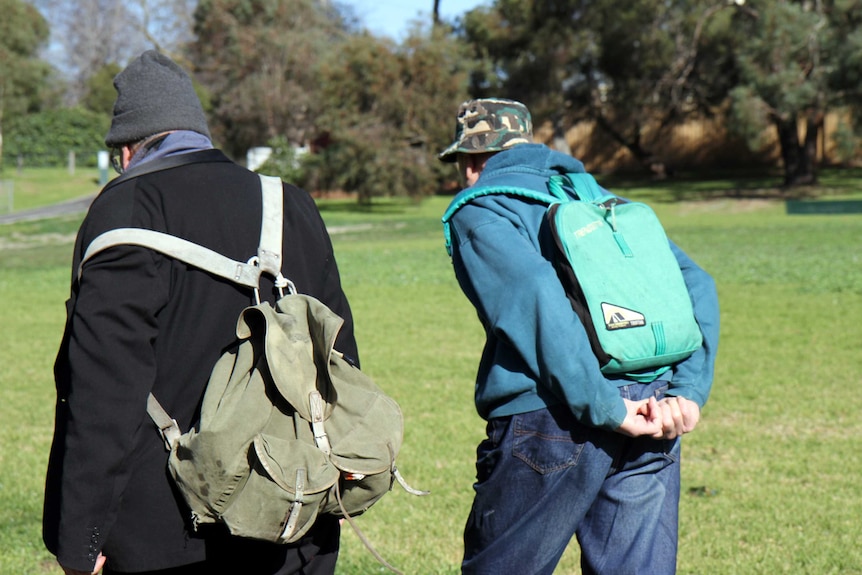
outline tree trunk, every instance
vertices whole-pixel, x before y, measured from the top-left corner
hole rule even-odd
[[[634,127],[634,139],[626,139],[624,135],[617,131],[604,116],[600,115],[596,117],[597,124],[603,129],[615,140],[629,151],[643,168],[647,172],[657,179],[666,179],[672,172],[668,168],[663,160],[641,145],[641,130],[639,125]]]
[[[552,148],[555,150],[570,156],[572,155],[571,149],[567,141],[565,126],[561,117],[556,117],[553,122],[554,132],[552,143]]]
[[[819,112],[813,112],[809,114],[806,123],[806,133],[804,145],[802,151],[800,169],[798,175],[798,183],[812,185],[817,184],[817,143],[819,136],[823,128],[823,114]]]
[[[800,149],[795,115],[791,120],[776,119],[775,124],[778,135],[781,155],[784,169],[784,186],[789,187],[794,185],[795,176],[798,170]]]
[[[823,122],[816,113],[809,116],[806,122],[806,132],[804,142],[800,145],[796,116],[789,120],[777,120],[776,124],[784,169],[784,187],[791,187],[803,185],[812,185],[817,183],[816,160],[817,139]]]

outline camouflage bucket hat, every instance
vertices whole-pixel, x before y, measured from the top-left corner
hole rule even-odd
[[[529,112],[523,104],[514,100],[488,98],[472,100],[462,103],[457,114],[455,141],[437,156],[440,160],[446,162],[455,162],[457,153],[480,153],[501,151],[518,144],[532,143],[532,120]]]

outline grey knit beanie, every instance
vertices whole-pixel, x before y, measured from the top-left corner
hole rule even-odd
[[[183,69],[166,56],[154,50],[149,50],[134,60],[114,78],[113,83],[118,95],[114,105],[112,123],[104,143],[109,147],[136,142],[155,134],[175,130],[190,130],[211,138],[207,123],[200,101],[195,92],[190,78]]]

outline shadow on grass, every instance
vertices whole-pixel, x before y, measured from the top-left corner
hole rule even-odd
[[[849,196],[862,197],[862,168],[846,168],[828,167],[818,169],[818,184],[785,188],[782,184],[784,175],[782,169],[720,170],[689,172],[679,172],[665,179],[655,179],[639,174],[594,174],[600,185],[623,197],[634,200],[646,200],[663,203],[671,203],[683,201],[703,201],[721,199],[737,199],[810,200],[835,196]],[[382,216],[403,214],[422,201],[404,197],[392,198],[377,197],[368,203],[360,203],[355,195],[334,197],[322,195],[316,199],[321,212],[333,214],[373,214]],[[455,196],[451,189],[438,191],[437,196]]]
[[[783,174],[781,170],[723,171],[680,173],[662,180],[630,175],[619,175],[597,176],[599,183],[624,197],[639,198],[648,198],[653,201],[669,203],[681,201],[698,201],[716,199],[764,199],[793,200],[814,199],[840,195],[859,195],[862,190],[862,169],[852,168],[823,168],[818,171],[818,184],[789,187],[782,186]]]
[[[378,198],[369,203],[360,203],[355,199],[323,199],[317,201],[318,208],[321,212],[336,213],[351,213],[366,214],[395,215],[405,213],[410,206],[415,206],[416,202],[410,199],[405,198],[401,199],[397,198]]]

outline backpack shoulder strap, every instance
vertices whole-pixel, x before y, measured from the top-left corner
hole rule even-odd
[[[276,177],[260,175],[262,196],[262,218],[261,233],[258,251],[258,264],[261,270],[277,278],[281,277],[283,218],[283,186],[280,178]]]
[[[555,197],[546,193],[526,188],[511,186],[483,186],[474,189],[469,188],[455,197],[448,207],[442,218],[444,223],[448,222],[455,213],[462,207],[479,197],[489,195],[508,195],[524,197],[538,201],[549,205],[562,200],[559,196]]]
[[[470,187],[456,196],[450,204],[441,219],[444,227],[444,234],[447,251],[451,257],[451,243],[450,220],[458,210],[478,197],[489,195],[505,195],[516,196],[531,199],[548,205],[569,200],[564,196],[557,196],[527,188],[508,186],[483,186],[474,189]]]
[[[157,400],[151,392],[147,399],[147,413],[155,424],[164,442],[167,451],[171,451],[174,445],[182,434],[181,430],[176,420],[172,418]]]
[[[87,248],[77,271],[77,279],[81,279],[84,264],[97,253],[114,246],[126,244],[136,245],[149,248],[244,286],[258,289],[261,272],[266,272],[277,278],[281,278],[281,256],[283,209],[283,196],[280,178],[261,175],[263,213],[260,240],[257,257],[246,263],[234,260],[201,245],[161,232],[140,228],[119,228],[105,232],[94,239]]]
[[[553,176],[548,181],[549,192],[558,197],[567,197],[566,190],[572,193],[581,201],[600,204],[617,197],[598,185],[594,177],[588,173],[566,173]]]
[[[254,288],[258,287],[261,269],[251,263],[245,263],[234,260],[198,244],[161,232],[139,228],[119,228],[102,233],[90,243],[78,267],[77,278],[81,279],[84,264],[97,253],[118,245],[135,245],[149,248],[239,284]]]

